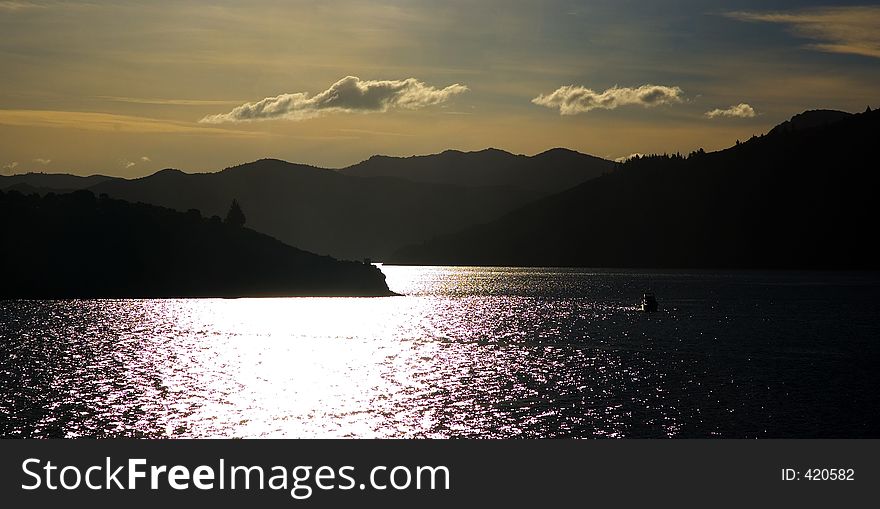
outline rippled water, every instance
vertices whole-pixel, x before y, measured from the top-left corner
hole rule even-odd
[[[391,288],[407,296],[384,298],[336,298],[53,301],[0,301],[0,437],[140,436],[145,437],[743,437],[880,436],[877,360],[880,325],[880,276],[874,274],[661,272],[419,267],[382,267]],[[662,307],[658,314],[643,314],[635,308],[643,289],[655,289]]]

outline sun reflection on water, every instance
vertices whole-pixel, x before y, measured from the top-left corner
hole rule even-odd
[[[534,269],[383,267],[391,288],[406,297],[370,298],[335,298],[72,301],[61,302],[9,301],[1,302],[0,355],[0,436],[329,437],[582,437],[756,435],[770,428],[783,407],[769,403],[780,387],[788,391],[814,373],[816,363],[847,359],[826,345],[804,346],[803,341],[777,346],[761,338],[766,328],[765,311],[747,302],[730,315],[718,315],[710,298],[719,283],[702,284],[675,276],[690,298],[667,302],[663,314],[645,315],[633,306],[646,282],[659,276]],[[702,288],[703,299],[692,298]]]

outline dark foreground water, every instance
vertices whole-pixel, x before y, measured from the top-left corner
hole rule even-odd
[[[732,437],[880,437],[880,346],[880,275],[862,273],[666,272],[410,267],[385,267],[390,287],[406,297],[187,300],[0,301],[0,436],[13,437]],[[662,311],[643,314],[635,306],[646,287],[657,292]]]

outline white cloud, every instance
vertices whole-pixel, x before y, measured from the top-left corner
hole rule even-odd
[[[146,156],[143,156],[139,159],[143,162],[151,162],[151,160],[150,158]]]
[[[348,76],[334,83],[330,88],[311,97],[305,92],[283,94],[273,97],[268,97],[256,102],[244,104],[227,113],[206,116],[199,122],[208,123],[237,122],[276,119],[301,120],[332,112],[383,112],[393,108],[408,109],[417,109],[445,102],[454,95],[462,93],[469,89],[464,85],[454,84],[441,89],[426,84],[414,78],[399,80],[362,80],[358,77]]]
[[[615,162],[617,162],[621,163],[637,157],[642,158],[640,157],[645,157],[645,154],[639,153],[632,153],[631,155],[619,157],[614,159]]]
[[[45,158],[36,158],[32,160],[34,162],[41,165],[47,165],[51,163],[51,159]]]
[[[650,107],[681,102],[683,93],[682,89],[676,86],[664,86],[647,84],[636,88],[616,86],[600,93],[582,86],[562,86],[550,94],[546,95],[542,94],[532,99],[532,103],[550,108],[558,108],[561,115],[572,115],[588,112],[595,109],[605,109],[612,110],[622,106],[631,105],[640,105],[644,107]]]
[[[3,169],[4,171],[8,171],[10,172],[14,170],[20,164],[16,161],[13,161],[3,165]]]
[[[721,117],[734,118],[752,118],[756,116],[756,113],[752,106],[746,103],[741,103],[725,109],[716,109],[706,112],[705,114],[708,118],[713,119]]]
[[[825,52],[854,54],[880,58],[880,6],[854,6],[848,7],[821,8],[787,12],[729,12],[725,16],[742,21],[777,23],[787,25],[792,33],[800,37],[814,40],[819,42],[808,45],[808,48]]]

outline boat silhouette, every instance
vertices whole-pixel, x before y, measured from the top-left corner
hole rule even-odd
[[[650,292],[647,292],[643,294],[641,306],[641,310],[645,312],[656,312],[658,309],[658,303],[654,294]]]

